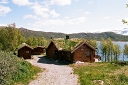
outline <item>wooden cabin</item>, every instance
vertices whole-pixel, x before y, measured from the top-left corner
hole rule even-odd
[[[40,55],[44,53],[45,49],[44,47],[40,46],[33,48],[33,55]]]
[[[95,55],[95,53],[96,49],[84,41],[85,42],[81,42],[78,46],[77,45],[75,49],[71,51],[71,55],[72,55],[73,62],[81,61],[82,62],[94,62],[95,60],[94,61]]]
[[[69,50],[72,50],[70,49],[75,47],[73,46],[77,43],[73,41],[71,41],[73,44],[69,46],[68,47],[69,43],[67,42],[71,40],[67,39],[69,40],[66,39],[64,40],[52,40],[46,49],[46,55],[51,58],[57,60],[62,60],[60,61],[66,60],[64,61],[70,62],[71,59],[69,58],[68,60],[69,54],[72,52]]]
[[[32,55],[33,48],[32,48],[28,45],[24,43],[18,47],[18,57],[23,57],[25,59],[31,59],[31,55]]]
[[[64,61],[68,62],[69,63],[78,62],[76,61],[87,62],[94,62],[95,61],[94,57],[95,59],[95,53],[96,49],[87,43],[85,41],[80,43],[81,44],[74,44],[77,45],[74,49],[67,49],[61,48],[60,50],[60,46],[57,45],[61,45],[61,47],[63,42],[58,41],[62,44],[56,43],[55,44],[52,40],[46,49],[46,55],[51,58],[55,60]],[[66,45],[68,45],[67,43]]]
[[[54,42],[52,40],[46,49],[46,54],[48,57],[53,59],[56,60],[58,59],[58,49]]]

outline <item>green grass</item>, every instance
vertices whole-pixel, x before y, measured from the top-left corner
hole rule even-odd
[[[89,63],[91,64],[83,65],[70,65],[73,66],[74,70],[74,72],[76,75],[77,73],[79,77],[79,81],[81,85],[98,85],[100,84],[94,83],[94,80],[100,80],[104,81],[104,84],[107,85],[128,85],[128,66],[122,66],[114,64],[106,63]]]
[[[21,62],[20,65],[22,67],[19,68],[17,73],[15,73],[17,74],[12,77],[13,83],[18,83],[26,85],[27,84],[32,80],[36,77],[34,76],[37,76],[37,73],[41,72],[41,69],[37,67],[33,66],[29,63],[25,61],[23,62]]]
[[[16,56],[15,57],[12,53],[6,52],[2,52],[1,50],[0,55],[0,85],[15,85],[13,84],[17,85],[21,84],[26,85],[33,79],[34,79],[34,76],[38,75],[36,74],[42,71],[40,68],[33,66],[28,62],[23,60],[24,59],[21,59]]]

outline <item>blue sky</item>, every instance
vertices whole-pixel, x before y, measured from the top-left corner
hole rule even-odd
[[[128,8],[126,8],[126,4],[128,4],[128,0],[0,0],[0,25],[4,26],[12,23],[16,23],[16,27],[22,27],[27,28],[31,30],[39,31],[52,32],[72,33],[87,32],[101,32],[115,30],[121,30],[124,28],[128,28],[128,25],[122,23],[121,20],[124,19],[128,20]]]

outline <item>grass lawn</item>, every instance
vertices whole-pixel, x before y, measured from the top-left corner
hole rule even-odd
[[[70,65],[74,68],[74,73],[78,75],[79,77],[79,81],[81,85],[99,85],[99,83],[97,82],[94,83],[94,81],[101,80],[104,82],[104,85],[128,85],[128,65],[124,66],[116,65],[117,64],[103,63],[86,63],[84,64],[74,64]]]

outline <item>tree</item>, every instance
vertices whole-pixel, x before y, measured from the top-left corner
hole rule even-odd
[[[1,51],[3,47],[1,43],[0,44],[0,49]]]
[[[37,37],[33,37],[33,42],[32,46],[38,46],[38,38]]]
[[[111,39],[109,37],[107,40],[107,55],[108,61],[112,61],[113,51],[113,45],[114,45]]]
[[[8,28],[4,28],[0,30],[0,42],[2,45],[2,50],[10,51],[14,51],[17,47],[19,44],[23,43],[25,38],[23,37],[20,31],[16,28],[6,27]]]
[[[103,59],[104,57],[105,63],[107,60],[107,45],[106,41],[102,38],[100,45],[100,48]]]
[[[7,36],[8,38],[8,33],[7,29],[1,29],[0,32],[0,42],[2,45],[3,46],[2,49],[3,50],[7,49],[8,44],[8,40]],[[3,49],[3,47],[4,47],[4,48]]]
[[[28,45],[33,46],[33,47],[38,46],[38,38],[33,36],[30,37],[29,36],[26,42]]]
[[[113,45],[113,49],[114,61],[117,62],[120,54],[121,53],[120,46],[115,44]]]
[[[124,45],[123,54],[123,62],[124,60],[124,56],[128,57],[128,44],[126,44]]]
[[[32,38],[33,37],[28,37],[28,39],[26,41],[27,44],[31,46],[32,46],[33,41]]]
[[[87,44],[88,43],[95,48],[97,48],[98,44],[96,40],[87,40]]]
[[[103,37],[100,45],[100,47],[102,55],[105,59],[105,63],[106,61],[111,62],[114,60],[116,63],[118,60],[118,58],[121,52],[120,47],[119,45],[113,43],[111,39],[109,38],[106,40],[104,40]]]
[[[124,19],[122,19],[123,24],[128,24],[128,21]],[[126,8],[128,8],[128,4],[126,4]]]
[[[96,52],[97,55],[99,51],[98,45],[98,42],[95,40],[87,40],[87,43],[91,45],[92,46],[97,49]]]
[[[38,45],[41,46],[47,46],[48,45],[47,40],[43,37],[39,38],[38,39]]]

